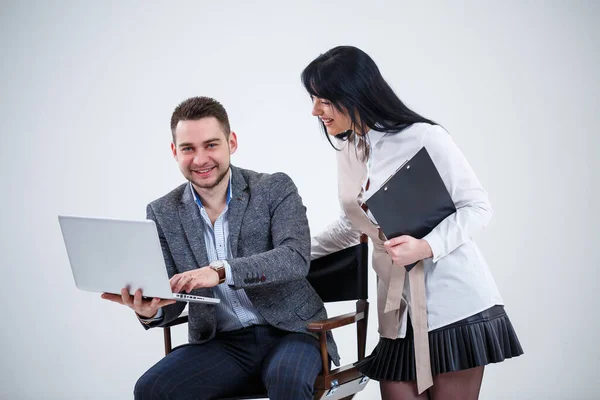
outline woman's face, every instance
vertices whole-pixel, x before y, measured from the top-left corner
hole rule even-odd
[[[352,128],[352,123],[350,117],[346,114],[339,112],[330,101],[316,97],[312,97],[313,104],[312,115],[319,117],[325,126],[328,134],[334,136],[344,132]]]

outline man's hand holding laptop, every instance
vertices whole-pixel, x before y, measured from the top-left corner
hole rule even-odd
[[[104,293],[100,296],[104,299],[118,303],[127,306],[135,311],[140,317],[149,319],[154,317],[157,313],[159,308],[175,303],[175,300],[171,300],[156,298],[149,300],[142,298],[142,292],[139,288],[135,293],[134,296],[130,296],[128,288],[123,288],[120,295],[114,294]]]
[[[142,290],[138,289],[132,297],[127,288],[123,288],[120,295],[116,294],[102,293],[101,298],[127,306],[133,310],[142,318],[150,319],[154,317],[160,308],[175,303],[175,300],[155,298],[151,300],[143,298]],[[173,293],[185,292],[189,293],[193,290],[199,288],[210,288],[218,285],[219,281],[218,273],[213,269],[209,267],[203,267],[194,270],[174,275],[170,280],[170,285]]]

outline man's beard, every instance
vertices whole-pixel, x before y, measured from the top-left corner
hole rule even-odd
[[[193,183],[193,184],[199,188],[206,189],[211,189],[215,187],[221,183],[227,174],[229,170],[229,168],[225,168],[224,171],[219,174],[214,182],[215,183],[205,182],[198,182],[192,179],[189,180]],[[193,178],[193,174],[190,170],[190,177]],[[218,172],[219,168],[220,167],[216,167],[215,168]]]

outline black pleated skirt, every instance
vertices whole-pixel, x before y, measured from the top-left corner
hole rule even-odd
[[[499,362],[523,354],[523,350],[503,306],[497,305],[484,311],[454,323],[429,332],[429,342],[432,372],[433,376],[443,373],[457,371]],[[373,380],[409,381],[416,381],[416,371],[414,349],[414,339],[412,327],[408,318],[406,338],[394,339],[381,338],[378,344],[371,355],[356,363],[359,370]]]

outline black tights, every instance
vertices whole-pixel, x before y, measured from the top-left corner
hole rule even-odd
[[[437,375],[433,379],[434,385],[420,395],[418,395],[416,381],[401,382],[389,381],[380,381],[380,388],[382,400],[478,400],[480,389],[483,377],[484,366],[464,370]]]

